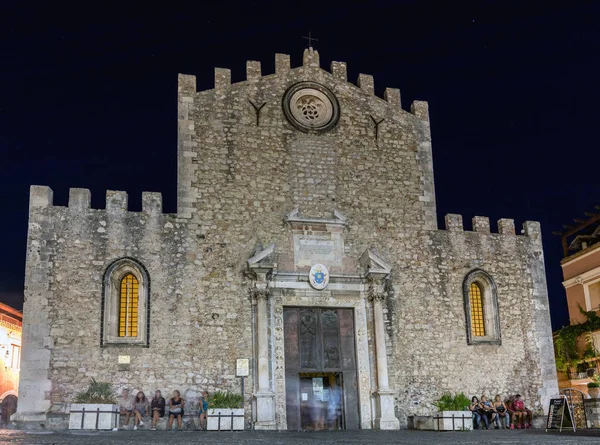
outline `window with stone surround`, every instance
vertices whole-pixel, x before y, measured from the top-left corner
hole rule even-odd
[[[490,275],[484,271],[478,269],[470,272],[464,279],[463,286],[467,336],[467,343],[471,345],[478,344],[501,344],[500,328],[496,285]]]
[[[596,311],[600,310],[600,279],[597,279],[592,282],[584,284],[584,292],[586,303],[586,310],[591,311]]]
[[[112,263],[107,269],[104,276],[103,285],[102,343],[103,346],[114,344],[122,344],[148,346],[149,318],[149,276],[142,264],[131,258],[122,258]]]

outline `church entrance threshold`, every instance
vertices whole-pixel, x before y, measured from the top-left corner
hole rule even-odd
[[[295,430],[359,429],[359,417],[354,322],[354,310],[349,308],[291,308],[285,307],[284,313],[286,405],[288,430]]]

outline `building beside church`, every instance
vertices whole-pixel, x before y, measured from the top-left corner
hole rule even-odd
[[[20,369],[22,325],[22,312],[15,309],[5,304],[0,303],[0,406],[1,410],[0,415],[0,425],[7,425],[10,421],[10,416],[15,413],[17,406]]]
[[[395,429],[407,426],[407,416],[435,412],[433,402],[444,393],[464,391],[468,395],[521,393],[536,411],[547,409],[549,398],[558,392],[539,223],[526,221],[519,236],[511,219],[498,220],[498,233],[491,233],[489,218],[474,216],[472,230],[465,231],[461,215],[447,214],[445,230],[437,227],[431,140],[427,102],[414,101],[407,112],[401,106],[400,90],[387,88],[382,99],[374,94],[374,78],[361,73],[356,85],[348,82],[345,63],[332,62],[330,72],[321,68],[318,52],[307,48],[302,66],[291,68],[289,55],[276,54],[274,74],[262,75],[260,62],[247,62],[247,80],[233,84],[228,69],[216,68],[214,89],[198,92],[194,75],[178,76],[178,213],[164,215],[160,193],[143,193],[143,211],[129,212],[125,191],[107,191],[105,209],[90,209],[90,190],[71,188],[68,207],[53,206],[52,190],[42,186],[31,187],[27,263],[21,398],[14,420],[58,428],[69,403],[91,378],[146,392],[180,390],[193,410],[200,390],[242,391],[235,360],[251,359],[245,386],[246,423],[256,429]]]
[[[588,390],[587,384],[592,382],[594,377],[600,374],[600,327],[589,318],[590,314],[600,315],[600,213],[587,213],[587,218],[575,220],[576,226],[568,226],[564,232],[554,233],[561,236],[564,257],[561,262],[569,314],[569,328],[556,333],[556,337],[568,336],[557,349],[559,370],[558,376],[559,388],[575,388],[587,394]],[[572,343],[568,339],[578,339]]]

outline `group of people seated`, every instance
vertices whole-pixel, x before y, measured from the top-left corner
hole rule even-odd
[[[134,430],[144,426],[144,419],[151,419],[151,430],[156,430],[160,419],[164,416],[168,407],[168,423],[167,430],[172,430],[173,423],[176,419],[178,428],[182,430],[185,401],[181,396],[179,391],[175,390],[167,403],[163,397],[160,390],[156,391],[154,397],[149,401],[143,392],[139,391],[134,399],[131,397],[127,389],[123,389],[119,402],[120,413],[123,420],[123,429],[128,429],[131,417],[134,419]],[[199,406],[199,421],[200,429],[206,430],[206,425],[208,405],[208,393],[203,391]]]
[[[502,400],[500,395],[496,395],[493,402],[489,400],[486,396],[482,396],[480,401],[475,395],[472,399],[469,409],[473,414],[474,428],[489,429],[490,424],[495,424],[495,429],[506,428],[514,429],[531,428],[533,415],[531,410],[527,409],[520,393],[514,396],[505,401]]]

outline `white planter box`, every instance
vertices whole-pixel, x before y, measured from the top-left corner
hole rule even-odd
[[[207,430],[215,431],[219,430],[219,420],[218,415],[221,414],[220,425],[220,431],[231,431],[231,413],[235,416],[242,416],[240,417],[233,417],[233,430],[244,430],[245,417],[244,416],[245,409],[209,409],[207,413],[208,415]]]
[[[434,430],[444,431],[461,430],[473,430],[473,420],[471,411],[442,411],[434,415],[433,424]],[[452,416],[454,416],[454,428],[453,425],[453,421]],[[464,428],[463,425],[463,415],[464,417]],[[436,419],[436,417],[444,417],[442,418]]]
[[[114,428],[119,426],[119,414],[115,412],[119,410],[119,405],[103,404],[82,404],[74,403],[70,405],[69,429],[80,430],[96,430],[96,419],[98,416],[98,421],[97,428],[100,430],[111,430]],[[85,415],[81,412],[72,412],[75,411],[82,411],[85,407]],[[82,416],[84,420],[83,427],[82,429]],[[101,412],[97,414],[98,408]],[[104,411],[111,411],[109,412],[102,412]]]

